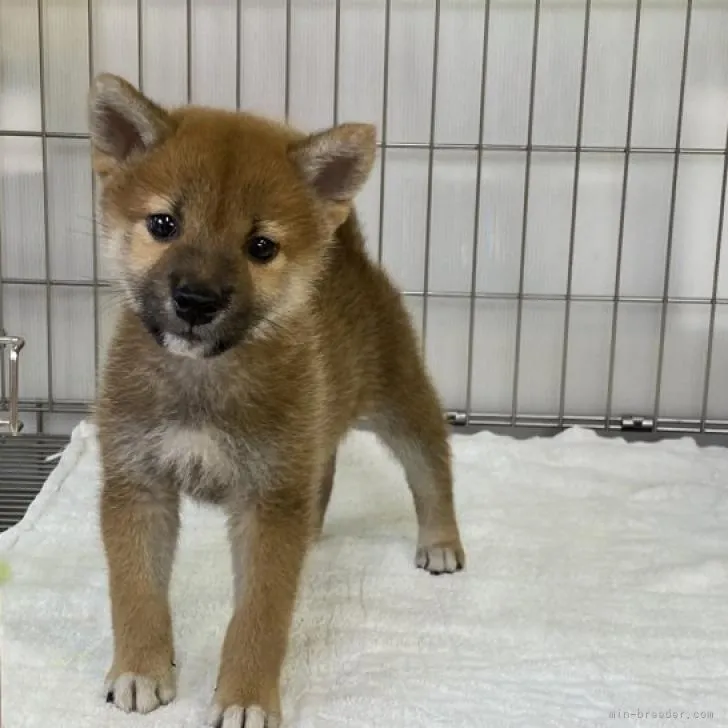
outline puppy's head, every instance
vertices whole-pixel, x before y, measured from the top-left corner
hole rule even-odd
[[[375,128],[362,124],[345,124],[308,137],[288,128],[254,116],[200,108],[163,109],[119,77],[103,74],[96,78],[90,94],[90,126],[94,167],[101,186],[100,207],[104,236],[127,301],[156,341],[171,352],[199,358],[220,354],[304,308],[338,228],[349,215],[353,199],[369,175],[375,155]]]

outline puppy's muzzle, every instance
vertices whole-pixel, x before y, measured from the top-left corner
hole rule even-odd
[[[173,280],[171,288],[171,297],[175,315],[181,320],[191,326],[200,326],[211,323],[230,303],[231,294],[230,290],[217,290],[199,283]]]

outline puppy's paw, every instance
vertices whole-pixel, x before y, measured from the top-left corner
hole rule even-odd
[[[444,544],[422,545],[418,546],[416,554],[416,566],[427,571],[431,574],[436,575],[453,573],[462,570],[465,565],[465,554],[462,545],[458,542],[451,544]]]
[[[107,680],[106,687],[106,700],[127,713],[134,712],[145,714],[171,702],[176,697],[176,689],[174,672],[170,670],[170,673],[159,679],[151,677],[127,672]]]
[[[211,708],[208,725],[214,728],[280,728],[281,724],[280,717],[267,712],[257,705],[242,707],[238,705],[231,705],[225,709],[217,703]]]

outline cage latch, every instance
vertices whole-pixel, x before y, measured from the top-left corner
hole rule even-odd
[[[654,430],[655,425],[654,418],[647,416],[639,416],[631,415],[629,416],[622,416],[620,419],[620,430],[627,432],[650,432]]]
[[[21,337],[13,336],[0,336],[0,361],[3,365],[0,369],[0,377],[4,377],[5,368],[4,364],[5,358],[5,349],[9,352],[8,380],[7,385],[9,390],[7,397],[3,396],[0,402],[0,412],[6,408],[10,419],[0,419],[0,434],[7,428],[12,436],[19,434],[23,426],[20,418],[19,407],[19,356],[25,342]],[[3,380],[1,388],[4,396],[5,384]]]
[[[466,426],[468,423],[468,416],[466,412],[462,411],[451,411],[446,413],[446,420],[450,425],[461,426]]]

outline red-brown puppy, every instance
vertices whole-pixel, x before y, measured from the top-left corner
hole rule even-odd
[[[465,564],[453,503],[450,455],[445,422],[400,295],[379,267],[368,260],[351,203],[369,175],[375,156],[375,130],[369,125],[347,123],[311,136],[253,115],[200,108],[163,109],[119,77],[103,74],[95,80],[90,97],[90,125],[95,169],[100,183],[102,223],[123,295],[122,311],[109,352],[97,410],[103,468],[102,531],[109,572],[115,654],[108,678],[108,699],[126,711],[148,712],[173,699],[175,692],[174,652],[168,590],[179,525],[179,499],[185,495],[219,505],[226,510],[234,567],[236,606],[224,641],[211,722],[223,728],[272,728],[280,724],[279,680],[301,570],[308,547],[321,526],[333,481],[337,445],[354,422],[365,417],[402,463],[413,497],[419,526],[416,565],[433,573],[454,572]]]

